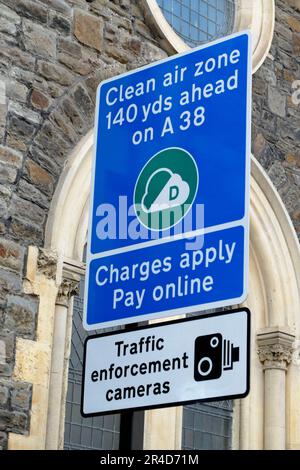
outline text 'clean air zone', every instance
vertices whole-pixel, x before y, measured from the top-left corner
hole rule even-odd
[[[205,101],[215,96],[219,96],[228,91],[235,91],[239,85],[239,69],[234,67],[239,63],[241,54],[239,49],[234,49],[229,53],[223,53],[215,57],[211,57],[204,61],[198,61],[188,66],[180,66],[176,64],[159,79],[155,76],[135,84],[124,87],[123,84],[111,86],[105,96],[106,105],[111,109],[106,115],[108,131],[115,126],[125,126],[129,124],[133,126],[131,139],[134,145],[138,145],[149,140],[153,140],[157,137],[162,138],[169,134],[173,136],[176,131],[185,132],[192,126],[198,127],[202,126],[207,118]],[[162,127],[156,126],[147,126],[152,117],[161,114],[166,115]],[[230,67],[231,75],[225,79],[211,80],[214,70],[221,72]],[[168,90],[178,83],[181,87],[181,92],[176,96],[168,95]],[[145,104],[137,104],[132,102],[136,98],[147,97]],[[174,108],[183,110],[175,120],[171,115]],[[190,105],[198,105],[191,112]],[[164,91],[157,97],[157,90]]]

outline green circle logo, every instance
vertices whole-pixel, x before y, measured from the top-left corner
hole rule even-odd
[[[141,171],[136,182],[134,193],[134,204],[135,212],[141,224],[151,230],[161,231],[172,227],[185,217],[192,206],[196,196],[199,181],[197,164],[191,154],[180,148],[169,148],[161,151],[152,157],[147,163]]]

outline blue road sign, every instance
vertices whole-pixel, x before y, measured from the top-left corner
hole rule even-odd
[[[248,268],[250,156],[251,88],[252,58],[250,33],[242,32],[103,82],[98,88],[95,131],[96,135],[87,262],[84,319],[84,327],[89,330],[242,303],[247,295]]]

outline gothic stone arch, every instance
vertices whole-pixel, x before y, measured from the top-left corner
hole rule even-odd
[[[262,168],[253,157],[252,162],[251,195],[251,211],[250,292],[247,303],[253,314],[251,392],[248,398],[236,403],[234,415],[234,447],[242,449],[287,448],[300,448],[300,419],[295,419],[295,415],[299,415],[298,399],[296,391],[300,384],[300,371],[295,340],[299,340],[300,330],[299,308],[300,304],[300,255],[298,242],[289,217],[274,187]],[[61,260],[73,265],[75,271],[80,264],[87,228],[87,212],[89,193],[89,177],[91,170],[93,136],[91,131],[74,151],[62,175],[52,206],[46,232],[46,249],[55,251]],[[181,440],[181,418],[180,409],[171,409],[147,412],[145,435],[145,448],[179,448]],[[50,396],[53,392],[56,398],[63,395],[57,388],[57,384],[51,387],[50,380]],[[56,431],[49,426],[52,411],[49,407],[47,432],[52,434]],[[69,341],[69,334],[65,326],[65,337],[60,333],[59,337],[61,342]],[[165,422],[173,422],[169,429],[161,424]],[[56,343],[60,352],[62,344]],[[59,387],[65,387],[62,379]],[[53,421],[58,427],[60,420]],[[278,399],[283,400],[278,407]],[[33,402],[33,414],[35,410]]]

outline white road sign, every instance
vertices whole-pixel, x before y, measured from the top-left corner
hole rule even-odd
[[[88,337],[85,344],[83,383],[81,409],[82,415],[86,417],[96,415],[113,413],[130,409],[161,407],[198,401],[220,400],[245,397],[249,391],[249,355],[250,333],[250,311],[246,308],[194,318],[167,322],[156,326],[152,325],[127,331],[124,330]]]

